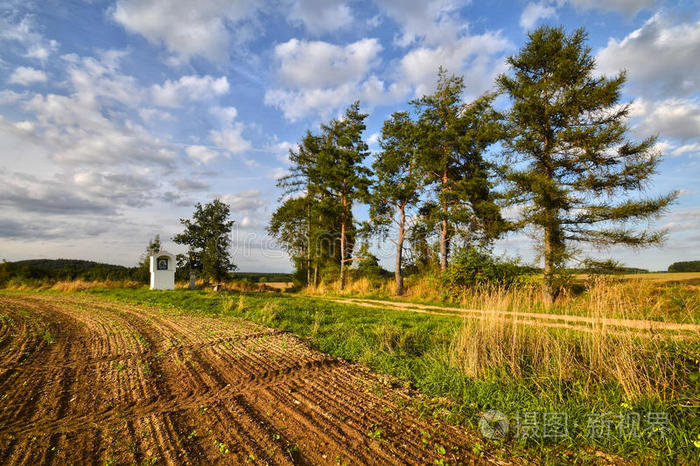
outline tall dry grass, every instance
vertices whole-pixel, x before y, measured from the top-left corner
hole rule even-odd
[[[581,284],[577,293],[569,291],[560,296],[554,307],[545,307],[539,286],[527,286],[518,288],[484,287],[470,289],[448,299],[464,308],[488,311],[465,319],[441,355],[446,363],[469,377],[484,379],[496,377],[511,381],[521,381],[541,386],[543,392],[563,398],[566,391],[576,389],[590,394],[609,383],[616,383],[628,399],[633,400],[648,396],[675,399],[679,391],[687,391],[692,364],[688,362],[700,359],[700,334],[687,334],[683,342],[678,344],[664,335],[639,334],[633,327],[625,330],[610,325],[609,319],[647,319],[692,323],[700,323],[700,287],[692,285],[670,285],[641,280],[621,280],[609,277],[594,277]],[[343,293],[338,293],[335,282],[305,291],[311,294],[329,293],[346,296],[392,296],[393,281],[374,288],[367,280],[349,281]],[[444,294],[435,281],[420,279],[407,280],[404,300],[445,301]],[[542,312],[582,316],[586,321],[575,326],[538,324],[523,325],[529,317],[521,314]],[[381,349],[386,350],[401,344],[401,332],[381,329]]]
[[[540,286],[535,280],[522,287],[483,286],[466,289],[461,293],[449,292],[441,287],[439,281],[433,277],[408,277],[405,281],[405,293],[400,298],[409,301],[432,302],[444,302],[458,305],[462,308],[514,312],[537,312],[589,316],[592,311],[604,317],[682,322],[687,323],[700,323],[700,286],[680,283],[673,284],[637,279],[622,279],[606,276],[595,276],[577,284],[576,291],[566,290],[559,296],[554,306],[545,306]],[[378,286],[363,278],[356,280],[348,280],[344,292],[339,292],[336,282],[305,288],[304,293],[311,295],[323,295],[380,297],[395,298],[393,280],[387,280]]]
[[[5,289],[24,290],[52,290],[65,292],[82,291],[99,288],[104,289],[112,289],[125,288],[134,289],[146,286],[138,282],[125,280],[125,281],[104,280],[100,281],[78,280],[70,280],[68,281],[58,281],[54,282],[50,281],[12,282],[5,285]]]

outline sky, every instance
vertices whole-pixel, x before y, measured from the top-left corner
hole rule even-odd
[[[74,258],[134,266],[151,238],[159,234],[167,251],[183,251],[169,239],[182,229],[177,219],[191,216],[194,204],[218,198],[230,204],[234,221],[233,260],[244,271],[290,271],[290,261],[264,230],[281,194],[275,180],[288,170],[288,152],[307,130],[339,115],[356,99],[369,114],[365,137],[374,153],[382,123],[393,111],[408,109],[407,101],[434,89],[438,66],[465,77],[467,100],[494,89],[494,77],[509,70],[505,60],[525,44],[528,31],[542,24],[586,29],[598,72],[610,76],[627,69],[623,103],[630,103],[630,138],[658,137],[657,148],[666,155],[646,195],[679,190],[680,196],[670,211],[653,224],[670,232],[665,245],[636,252],[620,248],[595,253],[597,257],[612,257],[632,266],[664,271],[675,260],[700,260],[700,2],[651,0],[461,1],[376,0],[372,2],[324,0],[206,0],[26,1],[0,1],[0,259]],[[495,243],[496,253],[536,261],[533,238],[516,232]],[[384,264],[392,264],[393,244],[373,246]],[[357,207],[360,220],[367,211]]]

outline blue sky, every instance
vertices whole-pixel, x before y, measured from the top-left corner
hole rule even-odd
[[[289,271],[289,260],[263,232],[279,196],[274,180],[287,170],[286,153],[307,129],[337,115],[356,98],[370,115],[365,136],[373,150],[383,120],[413,97],[432,90],[438,65],[465,76],[468,100],[492,88],[495,75],[508,71],[504,59],[524,44],[528,30],[542,24],[585,27],[601,73],[612,74],[626,68],[625,102],[631,102],[630,136],[659,135],[658,149],[667,154],[649,194],[680,190],[679,202],[655,225],[670,229],[669,241],[662,247],[636,252],[616,248],[597,255],[621,259],[629,265],[662,270],[676,260],[700,259],[700,87],[700,3],[696,1],[611,0],[503,1],[328,1],[177,0],[53,1],[4,1],[0,6],[0,259],[49,258],[82,258],[132,266],[150,238],[159,233],[169,251],[180,251],[168,239],[180,230],[177,218],[189,216],[194,203],[220,197],[231,205],[235,221],[234,260],[242,270]],[[496,244],[497,252],[534,260],[531,237],[515,233]],[[391,264],[391,246],[377,250]]]

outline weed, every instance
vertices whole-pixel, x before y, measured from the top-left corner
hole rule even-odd
[[[113,364],[113,368],[119,372],[123,371],[126,367],[125,363],[121,361],[114,361]]]
[[[214,439],[214,444],[222,456],[229,454],[229,450],[227,445],[225,443],[215,440]]]
[[[49,344],[51,344],[55,343],[55,339],[48,329],[44,329],[43,332],[42,336],[45,341]]]

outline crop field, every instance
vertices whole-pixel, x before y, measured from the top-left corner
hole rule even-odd
[[[699,390],[700,328],[692,295],[684,295],[683,310],[673,319],[646,320],[641,312],[624,319],[611,314],[587,316],[470,309],[363,298],[175,290],[168,292],[116,288],[71,292],[0,291],[0,463],[207,464],[406,464],[533,463],[537,464],[655,462],[693,463],[700,452]],[[566,437],[522,436],[515,419],[529,414],[542,421],[547,413],[565,417],[567,425]],[[618,433],[614,425],[603,435],[591,435],[590,417],[601,414],[638,418],[638,432]],[[511,429],[503,438],[486,438],[480,430],[479,419],[490,409],[506,413]],[[664,424],[649,429],[650,416],[663,415]]]
[[[314,350],[294,335],[239,319],[226,320],[107,301],[94,297],[51,294],[1,293],[0,302],[0,464],[94,463],[113,464],[193,463],[314,464],[404,463],[467,462],[474,458],[469,433],[462,428],[420,415],[410,408],[416,395],[369,371]]]

